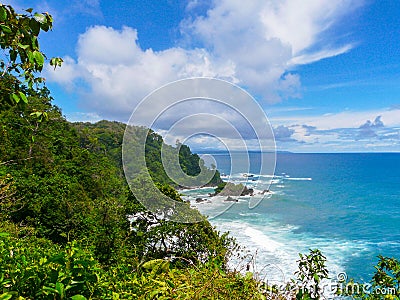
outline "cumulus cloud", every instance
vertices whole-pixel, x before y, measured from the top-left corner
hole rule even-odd
[[[173,48],[157,52],[150,49],[142,50],[138,44],[137,31],[129,27],[125,27],[119,30],[103,26],[96,26],[90,28],[80,36],[77,47],[78,60],[66,57],[63,67],[54,71],[48,70],[48,78],[63,85],[70,89],[72,85],[80,95],[86,108],[95,111],[104,117],[120,119],[126,119],[142,98],[155,89],[171,81],[192,76],[217,77],[235,81],[234,74],[234,66],[229,62],[218,62],[205,51],[201,49],[185,50],[181,48]]]
[[[72,122],[88,122],[93,123],[102,120],[102,118],[98,115],[96,113],[92,113],[74,112],[76,113],[72,113],[69,117],[69,121]]]
[[[348,110],[321,115],[309,115],[281,117],[273,117],[269,119],[274,123],[274,122],[285,125],[304,124],[315,127],[319,130],[345,129],[352,128],[358,128],[368,120],[374,119],[378,116],[381,116],[380,120],[385,120],[385,126],[390,127],[396,127],[400,126],[400,118],[399,120],[400,109],[393,109],[389,110],[385,108],[381,109],[366,111],[354,111]]]
[[[384,127],[384,124],[381,119],[382,117],[378,115],[372,123],[370,120],[367,120],[364,124],[359,127],[360,129],[364,129],[377,128]]]
[[[77,66],[74,60],[69,56],[67,56],[63,58],[64,61],[62,67],[62,71],[54,71],[49,73],[50,77],[49,78],[50,80],[55,81],[62,85],[66,90],[71,92],[74,90],[74,86],[75,86],[74,80],[80,76],[79,68],[77,68]]]
[[[329,114],[321,117],[312,115],[308,116],[284,117],[275,117],[270,118],[271,124],[284,124],[282,128],[287,128],[282,133],[290,134],[290,141],[277,138],[277,144],[279,149],[284,149],[284,147],[290,145],[290,149],[297,151],[320,151],[324,152],[341,151],[364,151],[367,149],[371,151],[398,151],[400,148],[400,120],[398,117],[400,113],[400,108],[392,108],[389,109],[384,108],[380,110],[368,111],[347,111]]]
[[[364,124],[359,127],[359,131],[357,136],[356,139],[371,138],[378,137],[378,134],[376,129],[383,128],[384,124],[381,119],[381,116],[377,116],[373,122],[369,120],[367,120]]]
[[[303,124],[302,127],[302,128],[306,130],[306,134],[305,132],[304,136],[311,136],[311,133],[315,132],[317,128],[315,126],[311,126]]]
[[[75,59],[66,56],[63,67],[54,71],[48,70],[48,79],[79,93],[81,102],[87,109],[107,118],[126,120],[137,103],[151,91],[171,81],[187,77],[202,76],[222,78],[241,85],[267,102],[275,102],[288,98],[301,97],[301,80],[298,74],[294,73],[292,68],[298,64],[308,63],[339,54],[350,50],[352,45],[336,45],[331,35],[329,44],[323,35],[347,13],[357,8],[359,1],[339,0],[325,0],[304,2],[272,0],[254,0],[243,5],[243,1],[233,0],[212,0],[206,14],[185,19],[181,24],[182,40],[177,44],[186,45],[158,51],[140,48],[136,29],[128,27],[118,29],[102,26],[91,27],[79,37]],[[87,0],[82,2],[89,11],[95,12],[99,7],[99,0]],[[188,14],[199,5],[199,1],[189,1]]]
[[[331,28],[341,17],[357,8],[361,2],[349,1],[332,1],[328,0],[318,1],[275,1],[255,0],[244,4],[239,0],[216,0],[213,7],[208,11],[206,16],[198,17],[194,20],[183,22],[182,29],[184,33],[202,43],[213,55],[234,61],[236,68],[236,76],[242,84],[250,88],[252,92],[262,95],[266,101],[273,102],[280,100],[279,92],[283,90],[286,97],[299,97],[299,81],[297,80],[291,84],[281,82],[289,78],[282,78],[282,74],[289,70],[291,66],[313,62],[325,58],[338,55],[348,51],[352,48],[351,44],[332,46],[332,40],[323,39],[323,34]]]
[[[267,3],[262,9],[260,14],[261,20],[265,27],[266,37],[270,39],[277,38],[285,44],[290,45],[292,53],[295,57],[299,55],[305,55],[307,51],[308,55],[321,59],[332,55],[343,47],[333,47],[324,48],[314,51],[307,50],[313,46],[319,46],[319,43],[324,42],[321,34],[332,26],[337,19],[342,17],[347,13],[355,9],[361,2],[343,0],[335,1],[325,0],[295,1],[286,0],[284,1],[274,1]],[[325,55],[316,55],[316,53],[325,53]],[[260,0],[259,3],[266,3]]]
[[[279,125],[273,130],[276,142],[277,141],[285,141],[285,142],[290,141],[294,141],[296,140],[292,138],[292,136],[295,132],[296,131],[292,129],[283,125]]]

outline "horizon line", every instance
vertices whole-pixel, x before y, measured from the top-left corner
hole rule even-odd
[[[358,151],[336,152],[298,152],[286,150],[277,150],[276,152],[272,151],[249,150],[248,151],[242,150],[223,150],[217,149],[207,150],[203,150],[191,149],[192,152],[201,154],[216,153],[244,152],[253,153],[267,153],[288,154],[400,154],[400,151]]]

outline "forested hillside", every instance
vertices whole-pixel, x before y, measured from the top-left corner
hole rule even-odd
[[[168,184],[174,187],[179,187],[165,172],[161,156],[161,150],[174,154],[179,155],[179,162],[183,172],[191,176],[195,176],[199,174],[201,170],[200,166],[204,165],[204,163],[197,154],[192,153],[188,146],[179,143],[175,146],[165,144],[162,137],[153,131],[142,127],[136,127],[131,130],[135,135],[140,136],[147,135],[145,148],[146,158],[146,165],[148,170],[154,181],[163,184]],[[124,133],[126,125],[122,123],[104,120],[96,123],[74,123],[70,124],[78,131],[81,146],[97,153],[102,153],[108,156],[122,171],[122,145]],[[206,185],[215,186],[222,183],[219,171],[215,169],[215,175]],[[134,145],[138,147],[142,145]]]
[[[99,278],[92,277],[78,281],[73,273],[69,279],[62,278],[68,259],[74,259],[69,249],[74,248],[78,256],[85,259],[82,269],[96,264],[96,271],[91,275],[106,273],[109,268],[125,268],[123,272],[138,272],[140,266],[147,261],[169,257],[180,257],[173,260],[163,260],[180,268],[193,264],[205,263],[217,259],[219,267],[223,268],[231,242],[225,235],[221,236],[206,221],[195,224],[184,224],[168,222],[145,210],[132,194],[126,183],[121,164],[121,146],[125,124],[103,121],[96,124],[72,124],[65,120],[58,108],[51,104],[51,98],[45,89],[39,93],[31,93],[25,105],[2,105],[0,112],[1,131],[0,136],[0,179],[1,189],[0,232],[7,232],[7,238],[1,242],[2,261],[9,261],[1,269],[6,290],[12,291],[21,296],[44,298],[51,291],[44,289],[72,285],[65,295],[72,295],[79,292],[88,297],[94,296]],[[152,176],[160,181],[155,182],[161,191],[177,201],[182,201],[165,174],[161,173],[154,165],[160,165],[160,147],[163,139],[152,131],[149,140],[148,163]],[[180,154],[182,166],[195,175],[200,159],[185,146]],[[30,287],[33,273],[19,274],[17,279],[13,277],[21,258],[27,266],[38,272],[35,285]],[[117,292],[121,287],[108,287],[100,293]],[[43,113],[41,118],[36,115],[37,110]]]
[[[49,94],[29,96],[29,104],[18,106],[3,106],[0,112],[0,121],[2,125],[0,150],[1,164],[1,176],[14,190],[12,197],[7,197],[7,211],[2,205],[2,211],[7,214],[7,220],[26,226],[32,226],[42,236],[58,243],[64,243],[70,240],[83,238],[88,239],[87,234],[100,224],[104,227],[108,226],[116,231],[114,235],[119,235],[118,230],[126,230],[129,226],[127,217],[141,209],[140,204],[136,202],[125,181],[121,161],[121,146],[125,125],[117,122],[102,121],[95,124],[85,123],[71,124],[64,119],[59,109],[51,104]],[[174,184],[162,170],[161,155],[162,137],[150,131],[146,160],[151,174],[161,188],[172,193],[179,201],[179,196],[169,184]],[[194,176],[199,168],[199,156],[192,154],[187,146],[181,146],[180,156],[183,169]],[[40,119],[33,113],[39,110],[46,113],[46,119]],[[138,132],[148,132],[143,128],[137,128]],[[222,181],[217,173],[216,182]],[[111,225],[114,221],[118,226]],[[111,223],[105,225],[105,220]],[[176,151],[175,147],[168,147]],[[93,235],[89,238],[97,239]],[[109,231],[106,236],[110,237]]]

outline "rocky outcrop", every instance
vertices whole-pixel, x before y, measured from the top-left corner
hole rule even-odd
[[[248,195],[252,196],[254,195],[254,191],[252,188],[248,188],[242,184],[241,183],[237,184],[232,183],[228,182],[223,185],[219,185],[214,194],[208,194],[212,197],[217,195],[222,196],[248,196]]]

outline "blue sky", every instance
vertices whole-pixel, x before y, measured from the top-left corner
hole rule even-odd
[[[209,76],[231,81],[246,89],[262,106],[274,130],[278,149],[300,152],[400,151],[400,6],[400,1],[356,1],[334,0],[302,1],[254,0],[246,2],[234,0],[182,0],[104,1],[100,0],[62,1],[24,1],[14,0],[9,3],[20,9],[31,7],[40,12],[47,11],[55,17],[54,30],[40,38],[43,51],[49,56],[62,56],[65,61],[64,66],[55,72],[47,68],[45,75],[56,104],[61,107],[67,118],[72,121],[93,121],[104,119],[127,121],[135,105],[151,91],[171,81],[194,76]],[[201,143],[191,140],[193,148],[202,148]]]

